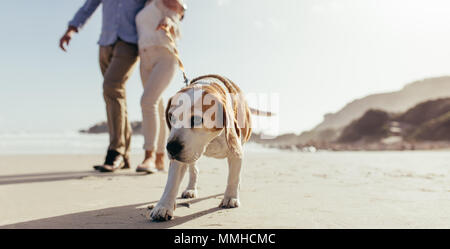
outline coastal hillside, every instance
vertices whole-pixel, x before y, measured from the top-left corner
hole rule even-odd
[[[330,129],[340,129],[361,116],[370,109],[374,109],[383,110],[389,112],[403,112],[421,102],[434,99],[446,97],[450,97],[450,77],[441,77],[437,78],[431,78],[409,84],[399,91],[387,93],[376,94],[355,100],[348,104],[339,111],[335,113],[325,115],[324,120],[313,129],[313,131],[320,131]]]
[[[450,141],[450,98],[427,101],[419,104],[403,113],[398,114],[390,113],[380,110],[369,110],[360,118],[354,121],[344,128],[337,142],[342,143],[367,142],[376,142],[389,137],[395,137],[400,138],[405,141],[415,142],[416,141]]]
[[[352,101],[337,112],[332,114],[326,114],[323,121],[311,130],[302,132],[300,135],[284,136],[277,138],[277,141],[262,141],[262,143],[273,144],[275,143],[284,146],[289,146],[293,144],[306,144],[312,141],[327,143],[335,142],[339,137],[343,131],[343,129],[353,121],[362,117],[368,110],[381,110],[390,113],[402,113],[422,102],[442,98],[450,97],[450,77],[437,77],[414,82],[407,85],[399,91],[393,92],[376,94]]]
[[[450,98],[441,98],[420,103],[404,112],[395,113],[383,110],[373,109],[368,110],[360,117],[354,120],[339,130],[328,129],[321,131],[313,131],[305,132],[300,135],[291,134],[283,135],[271,140],[264,140],[260,139],[260,134],[256,134],[252,137],[252,141],[257,143],[264,144],[270,147],[285,149],[297,149],[307,151],[319,149],[328,150],[384,150],[427,149],[437,149],[450,148]]]

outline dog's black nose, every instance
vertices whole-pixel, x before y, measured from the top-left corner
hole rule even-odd
[[[174,157],[178,156],[181,151],[182,151],[183,147],[183,146],[179,141],[175,140],[172,141],[171,141],[167,144],[166,148],[169,153],[172,157]]]

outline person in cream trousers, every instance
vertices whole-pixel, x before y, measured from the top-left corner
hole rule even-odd
[[[164,170],[165,160],[165,146],[168,132],[167,130],[164,111],[165,111],[162,94],[168,86],[173,78],[178,66],[178,60],[172,52],[173,48],[163,28],[167,27],[170,31],[173,40],[177,40],[180,36],[179,28],[179,24],[183,17],[186,8],[183,0],[149,0],[144,8],[140,11],[136,17],[136,21],[138,36],[138,42],[140,61],[140,71],[144,92],[141,99],[142,116],[143,116],[142,128],[145,142],[144,143],[145,156],[144,160],[137,168],[138,172],[154,173],[158,170]]]

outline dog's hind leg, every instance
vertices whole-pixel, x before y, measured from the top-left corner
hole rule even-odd
[[[219,207],[226,208],[235,208],[240,206],[239,195],[240,179],[242,163],[242,158],[238,158],[231,155],[228,159],[229,171],[227,187],[225,192],[224,197]]]
[[[169,167],[168,178],[164,192],[160,200],[150,213],[150,217],[154,220],[162,221],[166,220],[170,220],[173,216],[173,212],[175,208],[176,204],[176,197],[178,194],[180,184],[185,174],[188,165],[186,165],[174,160],[172,160]]]
[[[199,171],[195,163],[193,163],[189,165],[189,181],[188,185],[186,189],[182,194],[181,197],[184,198],[188,199],[189,198],[194,198],[198,197],[197,186],[198,175]]]

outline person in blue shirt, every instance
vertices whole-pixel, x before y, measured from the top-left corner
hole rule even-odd
[[[81,29],[99,6],[102,5],[102,28],[100,38],[98,42],[100,49],[99,61],[101,70],[103,77],[103,94],[106,107],[108,125],[110,141],[104,164],[93,167],[102,172],[110,172],[119,169],[130,168],[129,156],[130,150],[130,143],[132,131],[127,114],[127,110],[125,84],[132,73],[135,65],[138,60],[138,49],[137,45],[138,39],[135,20],[136,15],[143,9],[147,0],[87,0],[81,8],[76,13],[74,17],[69,23],[67,30],[60,40],[60,48],[65,51],[73,35]]]

